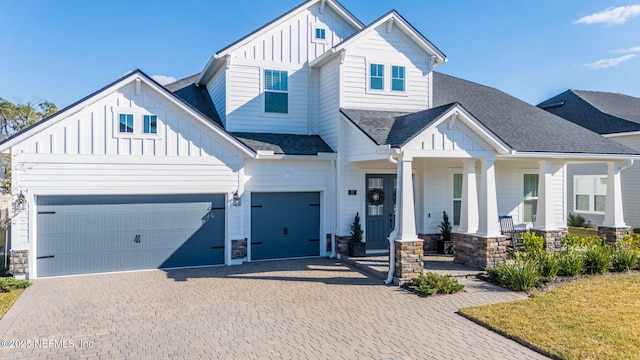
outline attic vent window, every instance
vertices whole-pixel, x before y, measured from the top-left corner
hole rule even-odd
[[[288,75],[287,71],[273,70],[269,70],[265,69],[264,74],[264,97],[265,113],[279,113],[288,114]]]
[[[316,28],[315,31],[315,39],[321,40],[325,40],[326,38],[326,30],[323,28]]]

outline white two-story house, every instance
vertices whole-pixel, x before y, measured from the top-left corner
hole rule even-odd
[[[598,159],[609,167],[605,229],[624,228],[619,184],[620,168],[638,156],[638,152],[494,89],[433,71],[447,62],[446,55],[394,10],[366,26],[335,0],[309,0],[213,55],[204,68],[195,75],[163,87],[139,70],[131,73],[0,144],[0,150],[11,154],[15,206],[11,235],[11,267],[13,274],[36,277],[143,269],[240,264],[257,260],[341,255],[356,213],[361,215],[368,252],[390,252],[389,281],[402,281],[422,271],[422,252],[431,247],[445,210],[454,223],[456,260],[479,268],[504,260],[507,244],[501,235],[498,215],[508,215],[547,237],[549,245],[561,237],[566,226],[566,163]]]

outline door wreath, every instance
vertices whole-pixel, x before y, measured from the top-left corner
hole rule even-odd
[[[374,188],[376,189],[370,189],[368,193],[368,202],[370,205],[379,206],[384,204],[384,197],[385,199],[384,191],[381,189]]]

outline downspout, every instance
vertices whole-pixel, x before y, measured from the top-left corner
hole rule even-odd
[[[394,229],[388,238],[389,242],[389,270],[387,278],[384,283],[387,285],[391,284],[393,281],[393,277],[395,270],[395,244],[394,240],[396,231],[395,226]],[[397,160],[393,159],[393,155],[389,155],[388,160],[392,163],[397,165]],[[397,213],[396,216],[397,218]]]
[[[334,170],[334,174],[333,178],[334,184],[333,188],[334,190],[334,206],[333,204],[334,212],[334,221],[332,234],[331,239],[331,248],[332,250],[329,258],[332,259],[336,258],[336,233],[338,217],[337,207],[338,201],[337,177],[337,160],[333,158],[332,162]]]

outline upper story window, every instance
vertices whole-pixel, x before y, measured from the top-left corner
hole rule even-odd
[[[156,134],[157,132],[157,116],[155,115],[144,115],[143,118],[143,132],[146,134]]]
[[[376,64],[372,63],[370,66],[370,89],[375,90],[384,90],[384,64]]]
[[[264,69],[264,102],[265,106],[264,111],[268,113],[288,113],[288,75],[287,71],[273,70]]]
[[[391,91],[405,91],[406,74],[405,72],[406,70],[404,66],[396,66],[392,66],[391,87]]]
[[[119,117],[119,132],[122,133],[133,133],[134,131],[134,118],[133,114],[120,114]]]
[[[596,176],[574,176],[574,212],[584,212],[604,214],[606,206],[607,176],[600,175]]]
[[[322,28],[316,28],[315,31],[315,39],[318,40],[325,40],[326,38],[326,29]]]

